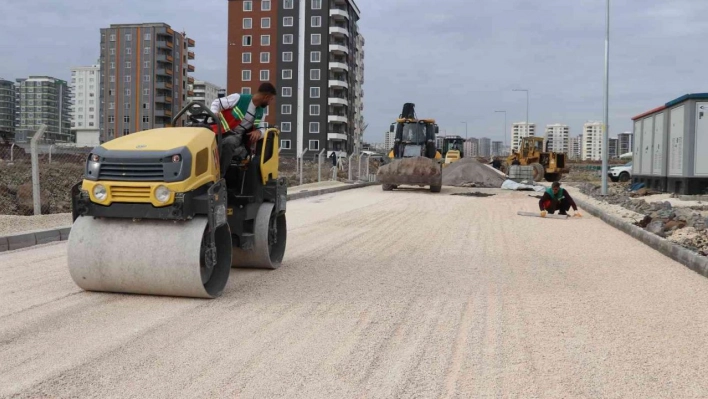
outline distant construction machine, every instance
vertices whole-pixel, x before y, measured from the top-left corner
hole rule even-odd
[[[441,151],[440,149],[441,154],[444,159],[444,166],[447,166],[452,163],[464,158],[464,139],[459,136],[449,136],[443,138],[443,145]]]
[[[508,173],[510,165],[532,166],[534,181],[538,182],[545,178],[549,182],[559,181],[563,174],[569,173],[569,169],[566,165],[566,161],[565,154],[553,152],[545,151],[543,147],[544,139],[540,137],[523,137],[521,141],[519,151],[514,151],[506,158],[505,172]]]
[[[415,103],[406,103],[396,123],[392,124],[390,132],[395,132],[394,146],[388,154],[389,161],[378,170],[377,177],[384,191],[390,191],[402,185],[429,186],[431,192],[440,192],[442,185],[442,156],[435,146],[435,138],[440,129],[433,119],[417,119],[415,112]]]

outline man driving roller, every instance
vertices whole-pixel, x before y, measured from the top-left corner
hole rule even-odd
[[[260,85],[255,95],[234,93],[226,97],[218,98],[212,102],[210,109],[220,119],[215,123],[219,123],[224,131],[222,138],[222,150],[220,154],[220,165],[222,178],[226,173],[233,158],[245,159],[248,153],[244,141],[244,135],[248,135],[248,145],[252,147],[262,136],[260,129],[265,129],[264,116],[265,108],[271,104],[277,93],[275,88],[269,81]],[[218,125],[214,124],[211,129],[216,133],[218,132]]]

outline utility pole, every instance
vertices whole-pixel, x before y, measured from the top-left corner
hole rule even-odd
[[[608,129],[609,109],[608,105],[609,99],[609,57],[610,35],[610,0],[606,0],[606,27],[605,50],[604,92],[603,140],[602,147],[602,185],[601,194],[605,197],[608,193],[608,183],[607,178],[608,168],[609,146]]]
[[[513,91],[517,91],[526,92],[526,124],[527,136],[530,136],[530,130],[529,109],[529,90],[527,89],[513,89]]]
[[[465,140],[469,139],[468,138],[468,132],[467,128],[468,126],[467,122],[460,122],[465,124]]]

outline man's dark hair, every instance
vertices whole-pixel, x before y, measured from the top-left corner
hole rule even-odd
[[[278,94],[274,85],[268,82],[264,82],[259,86],[258,91],[259,92],[265,94],[269,94],[274,96]]]
[[[556,181],[552,183],[552,188],[559,188],[561,184],[559,183],[561,182]]]

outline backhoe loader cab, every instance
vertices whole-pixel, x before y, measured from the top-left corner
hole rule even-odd
[[[454,136],[452,137],[445,137],[443,140],[443,147],[440,152],[442,156],[445,160],[444,165],[446,166],[463,158],[464,158],[464,139],[459,136]]]

